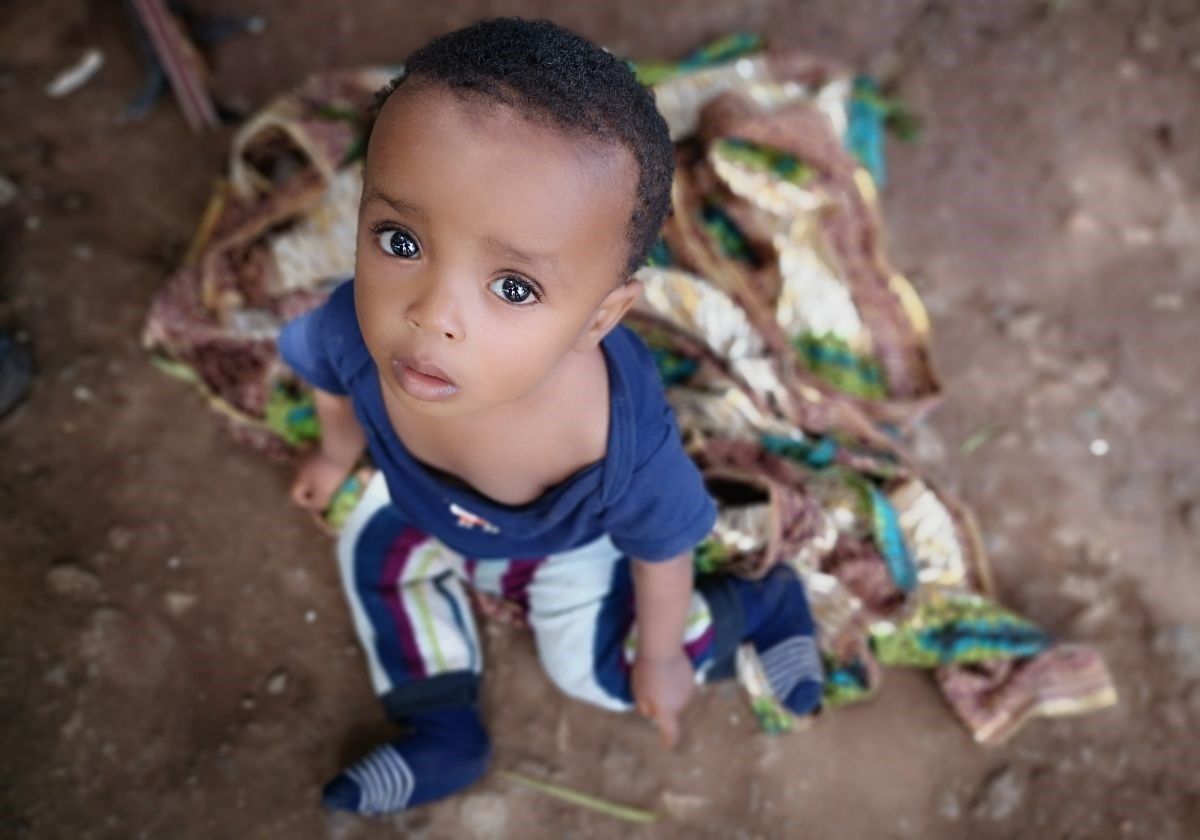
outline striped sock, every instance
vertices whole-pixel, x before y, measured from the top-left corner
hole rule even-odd
[[[768,680],[776,696],[792,713],[800,715],[812,713],[819,708],[823,690],[823,669],[815,635],[815,628],[802,583],[790,567],[779,565],[760,581],[734,581],[745,619],[745,637],[752,642],[758,652]]]
[[[803,715],[815,711],[820,702],[823,689],[823,669],[815,639],[812,635],[790,637],[761,652],[760,659],[770,685],[776,697],[794,714]]]
[[[325,787],[322,800],[327,807],[367,814],[379,814],[403,810],[456,793],[478,780],[486,770],[490,752],[490,744],[477,710],[473,706],[409,715],[408,720],[414,728],[410,734],[377,748],[344,770]]]

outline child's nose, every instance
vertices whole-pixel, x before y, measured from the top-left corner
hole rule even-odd
[[[464,336],[463,324],[451,291],[443,284],[429,283],[419,296],[410,305],[405,313],[406,321],[419,330],[435,334],[440,333],[446,338],[453,341],[461,340]]]

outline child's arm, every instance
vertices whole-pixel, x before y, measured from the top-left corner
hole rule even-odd
[[[299,465],[291,490],[293,500],[302,507],[319,513],[327,507],[337,489],[357,462],[365,446],[365,435],[356,418],[349,398],[339,396],[314,388],[314,399],[322,434],[319,447],[305,457]]]
[[[693,591],[693,553],[689,551],[669,560],[660,562],[632,561],[638,632],[638,649],[631,676],[633,694],[638,711],[657,723],[668,746],[674,745],[679,735],[678,717],[694,691],[694,669],[683,649],[683,639]]]

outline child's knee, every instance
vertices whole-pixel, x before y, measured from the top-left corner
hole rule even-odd
[[[563,634],[547,633],[537,633],[538,653],[544,672],[560,691],[572,698],[612,711],[627,711],[632,707],[629,702],[604,686],[598,676],[591,645],[572,644]]]

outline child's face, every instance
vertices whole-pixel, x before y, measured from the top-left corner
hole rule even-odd
[[[424,83],[397,91],[385,105],[374,128],[366,166],[356,253],[356,309],[366,344],[379,369],[383,387],[403,404],[439,416],[474,414],[533,395],[540,386],[550,387],[572,352],[592,349],[639,294],[638,283],[623,283],[628,251],[627,225],[634,205],[636,171],[631,154],[619,147],[592,145],[527,120],[508,108],[465,101],[438,84]]]

